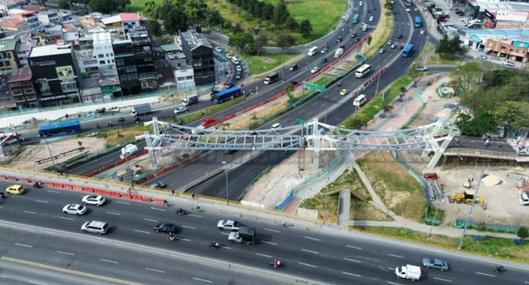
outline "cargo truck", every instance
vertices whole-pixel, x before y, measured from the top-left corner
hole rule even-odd
[[[264,82],[265,85],[268,85],[273,83],[279,80],[280,78],[279,73],[273,73],[275,74],[271,74],[265,77]]]
[[[136,117],[152,113],[152,110],[150,104],[141,104],[132,107],[132,114],[135,118]]]
[[[198,94],[194,94],[196,95],[190,95],[183,99],[183,101],[182,101],[185,106],[187,106],[198,103],[199,102],[199,98]]]
[[[127,144],[127,145],[121,148],[121,152],[120,157],[122,159],[126,158],[137,153],[139,150],[137,146],[133,144]]]
[[[407,264],[407,265],[400,266],[396,268],[395,269],[395,273],[398,279],[399,278],[408,279],[408,280],[415,281],[420,280],[421,276],[421,268],[418,266],[411,265]]]
[[[234,242],[240,243],[244,243],[249,245],[253,245],[255,244],[255,240],[256,232],[255,228],[250,227],[246,226],[240,226],[239,230],[236,232],[231,232],[228,237],[228,240]]]

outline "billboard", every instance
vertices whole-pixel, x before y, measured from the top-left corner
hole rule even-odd
[[[500,10],[496,12],[496,20],[501,21],[507,21],[526,22],[527,20],[528,12],[520,11],[502,11]]]

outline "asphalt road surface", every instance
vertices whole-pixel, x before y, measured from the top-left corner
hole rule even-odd
[[[447,272],[424,270],[424,284],[528,284],[529,272],[524,268],[506,265],[507,273],[493,274],[494,264],[482,258],[471,258],[450,253],[445,250],[435,251],[413,246],[343,233],[337,234],[334,229],[304,227],[293,224],[284,227],[279,223],[258,216],[230,215],[223,214],[234,210],[218,207],[214,209],[206,206],[185,216],[176,216],[175,209],[183,205],[162,207],[147,203],[138,203],[126,200],[111,199],[101,207],[90,207],[89,213],[82,217],[66,215],[60,212],[65,204],[80,201],[82,193],[71,191],[47,189],[31,189],[23,196],[11,196],[1,201],[0,216],[6,221],[66,231],[77,234],[83,222],[90,219],[105,221],[111,225],[111,232],[103,238],[107,247],[81,247],[64,235],[64,240],[48,241],[30,236],[18,238],[5,231],[0,231],[0,246],[9,247],[9,251],[0,251],[4,254],[13,251],[13,257],[33,260],[37,262],[51,262],[55,266],[68,264],[63,256],[44,254],[39,250],[54,251],[58,250],[85,256],[79,260],[82,267],[106,276],[122,278],[121,266],[137,269],[133,278],[142,278],[146,273],[156,279],[155,272],[145,272],[147,267],[168,273],[174,271],[180,274],[178,266],[170,267],[159,257],[146,255],[141,258],[134,258],[122,252],[120,248],[112,249],[113,240],[154,247],[172,252],[183,253],[240,264],[266,270],[272,258],[279,258],[285,265],[280,272],[331,284],[384,284],[398,281],[394,275],[394,267],[404,264],[420,264],[423,257],[433,256],[445,259],[450,263],[451,270]],[[226,233],[215,228],[216,222],[222,218],[232,218],[257,228],[257,244],[253,246],[228,243]],[[153,226],[158,222],[173,222],[182,228],[176,241],[169,241],[166,235],[153,232]],[[204,272],[203,268],[187,266],[185,279]],[[222,249],[211,249],[208,245],[214,239],[222,244]],[[106,263],[102,270],[93,263]],[[8,184],[1,182],[0,190]],[[108,262],[101,259],[115,261],[119,263]]]

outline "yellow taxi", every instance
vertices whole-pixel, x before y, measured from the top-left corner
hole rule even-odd
[[[25,189],[24,188],[22,185],[12,185],[8,187],[7,186],[6,191],[7,193],[15,195],[21,195],[23,194]]]

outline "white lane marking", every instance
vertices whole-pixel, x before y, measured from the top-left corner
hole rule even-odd
[[[387,255],[393,257],[398,258],[403,258],[403,256],[399,255],[389,254]]]
[[[53,190],[46,190],[47,192],[54,193],[61,193],[59,191]]]
[[[163,273],[161,274],[165,273],[165,271],[153,268],[146,267],[145,270],[150,271],[156,272],[159,273]]]
[[[308,236],[304,236],[305,239],[316,241],[320,241],[321,243],[321,239],[316,238]]]
[[[209,280],[196,277],[191,278],[196,281],[198,281],[206,283],[213,283],[213,281]]]
[[[70,221],[74,221],[74,218],[68,217],[59,216],[60,219],[69,220]]]
[[[490,277],[495,277],[495,275],[481,272],[475,272],[476,274],[481,275],[482,275]]]
[[[110,263],[117,264],[120,262],[117,261],[105,259],[100,259],[100,261]]]
[[[129,204],[131,203],[122,201],[117,200],[116,202],[115,200],[115,203],[127,205],[131,205]]]
[[[179,239],[185,241],[189,242],[192,240],[185,238],[181,238],[183,239]]]
[[[228,246],[220,246],[224,249],[226,249],[231,250],[232,248]]]
[[[226,232],[220,232],[221,235],[225,235],[227,236],[230,234]]]
[[[151,232],[140,230],[134,229],[135,232],[146,234],[151,234]]]
[[[525,284],[529,284],[529,281],[524,281]]]
[[[434,277],[432,278],[437,280],[451,283],[453,281],[451,280],[438,277]]]
[[[121,213],[108,211],[106,213],[110,215],[122,216],[121,215]]]
[[[165,212],[166,210],[166,209],[154,207],[149,207],[152,209],[157,211],[161,211]]]
[[[362,263],[362,261],[358,260],[345,257],[344,256],[344,260],[346,260],[352,262],[358,263]]]
[[[308,267],[317,268],[317,266],[310,264],[302,262],[300,262],[297,264],[303,265]]]
[[[25,210],[22,212],[30,214],[36,214],[36,212],[31,211],[27,211]]]
[[[394,271],[396,269],[392,267],[387,267],[390,271]]]
[[[50,201],[40,200],[36,199],[35,201],[39,203],[43,203],[48,204],[49,202]]]
[[[158,220],[154,219],[147,218],[143,218],[143,220],[151,222],[156,222],[154,223],[160,222]]]
[[[341,272],[345,275],[356,277],[361,277],[361,275],[348,272]]]
[[[15,243],[15,245],[21,247],[31,248],[34,246],[27,244],[19,243]]]
[[[302,251],[315,254],[319,254],[319,252],[305,249],[302,249]]]
[[[76,255],[74,253],[70,252],[60,251],[56,251],[57,253],[65,255]]]
[[[256,255],[268,258],[273,258],[273,256],[259,253],[256,253]]]
[[[264,230],[276,233],[280,233],[280,231],[278,230],[268,228],[264,228]]]
[[[362,248],[356,246],[350,245],[346,245],[346,247],[355,249],[360,250],[362,250]]]
[[[403,284],[395,282],[389,281],[387,281],[388,284],[395,285],[401,285]]]
[[[198,218],[202,218],[202,216],[195,214],[188,214],[188,216],[190,216]]]
[[[277,245],[277,243],[268,241],[261,241],[264,243],[271,245]]]
[[[181,225],[182,228],[193,229],[193,230],[198,229],[196,227],[184,225]]]

